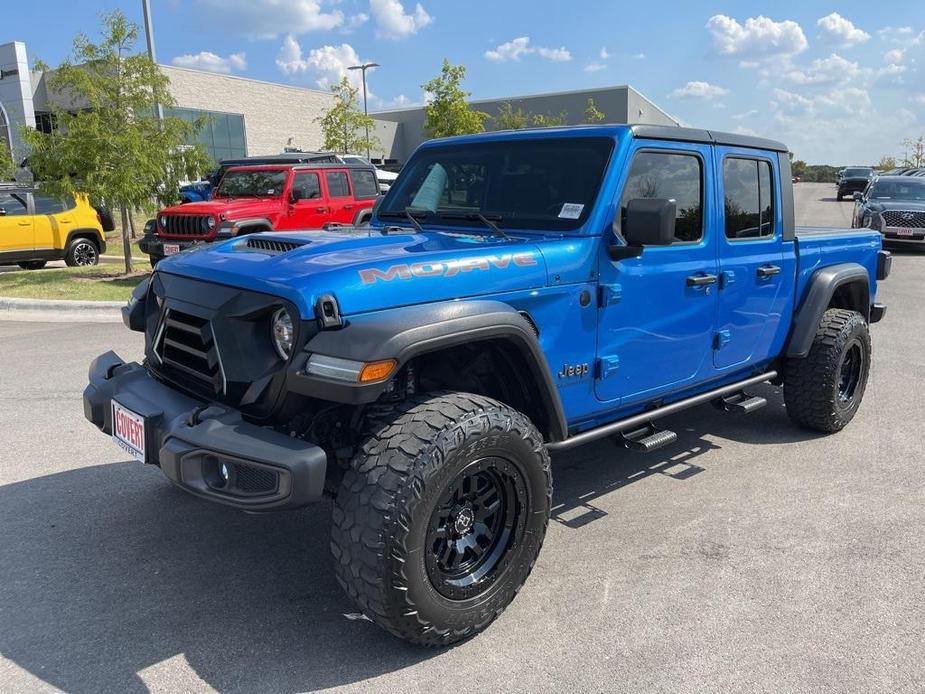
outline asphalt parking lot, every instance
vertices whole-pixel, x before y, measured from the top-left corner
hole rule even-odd
[[[199,501],[170,486],[157,469],[130,462],[83,418],[80,397],[90,359],[111,347],[125,358],[139,358],[142,338],[120,326],[0,322],[0,692],[59,690],[82,692],[187,691],[283,692],[340,688],[351,691],[918,692],[925,690],[925,458],[916,420],[925,407],[925,282],[925,252],[899,253],[879,298],[889,306],[885,321],[873,326],[874,364],[864,403],[853,424],[836,436],[822,437],[791,426],[777,388],[755,388],[770,405],[749,417],[721,414],[707,405],[663,421],[680,435],[677,444],[645,457],[604,442],[554,457],[555,515],[535,571],[517,600],[485,634],[447,651],[421,650],[398,641],[357,616],[335,582],[328,555],[329,503],[283,515],[251,516]],[[797,210],[800,224],[848,225],[852,204],[835,202],[831,184],[797,184]]]

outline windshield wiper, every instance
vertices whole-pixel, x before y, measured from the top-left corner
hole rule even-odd
[[[415,213],[419,214],[423,213],[426,217],[427,212],[423,210],[417,210],[407,206],[403,211],[381,211],[377,212],[377,216],[382,217],[400,218],[407,219],[418,232],[423,233],[425,230],[415,217]]]
[[[493,235],[498,236],[507,240],[511,240],[511,237],[494,222],[479,211],[455,212],[438,209],[435,214],[444,219],[478,220],[491,230]],[[499,215],[495,215],[494,219],[500,222],[503,218]]]

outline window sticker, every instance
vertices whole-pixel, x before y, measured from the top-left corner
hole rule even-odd
[[[559,218],[568,219],[578,219],[581,215],[585,204],[571,203],[564,203],[558,216]]]

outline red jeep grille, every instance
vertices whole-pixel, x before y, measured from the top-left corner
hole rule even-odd
[[[165,215],[161,218],[166,221],[166,227],[159,227],[159,235],[164,236],[187,237],[206,237],[210,235],[210,231],[206,225],[207,215]]]

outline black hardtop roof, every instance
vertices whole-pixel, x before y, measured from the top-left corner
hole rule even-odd
[[[229,170],[234,169],[238,170],[243,169],[251,170],[264,169],[280,170],[297,169],[301,170],[324,169],[344,169],[367,170],[375,170],[374,166],[368,164],[354,163],[326,162],[287,162],[265,163],[254,162],[252,163],[231,165],[227,167]]]
[[[332,157],[338,156],[334,153],[314,152],[293,152],[271,155],[257,155],[248,157],[224,159],[218,163],[225,166],[258,164],[265,163],[296,163],[307,162],[317,158]]]
[[[630,127],[634,137],[641,138],[723,145],[742,147],[781,152],[789,152],[788,147],[783,143],[773,140],[754,136],[710,130],[684,127],[637,124]]]

